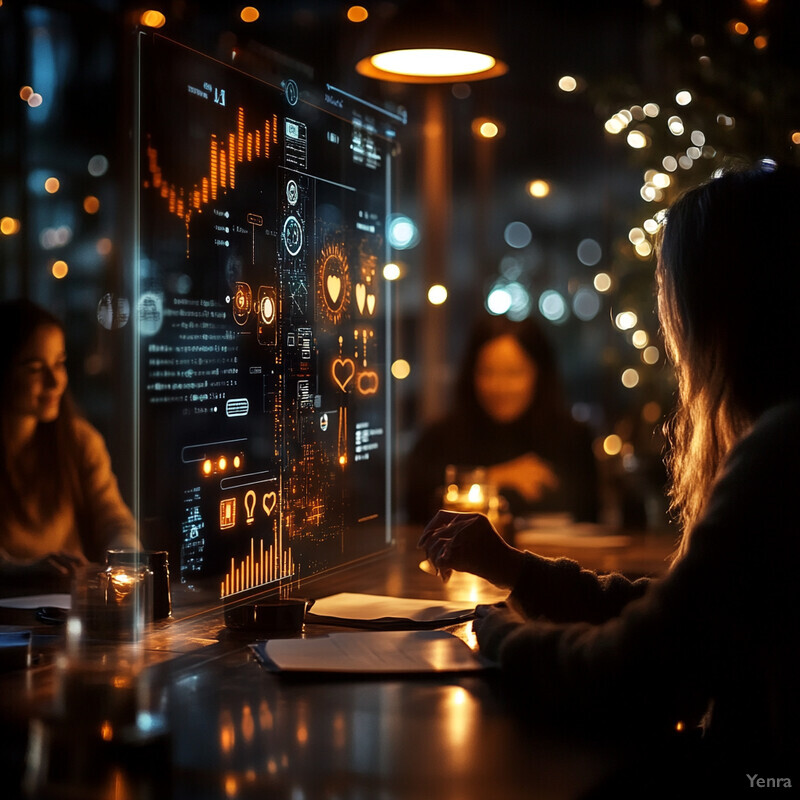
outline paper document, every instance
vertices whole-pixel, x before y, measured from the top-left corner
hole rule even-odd
[[[364,631],[330,634],[325,636],[302,639],[274,639],[249,645],[264,668],[274,671],[377,674],[397,674],[477,671],[486,667],[463,641],[448,631]]]
[[[41,607],[55,607],[65,610],[69,610],[71,606],[71,599],[69,594],[56,593],[54,594],[46,594],[0,598],[0,607],[22,609],[35,609]]]
[[[435,627],[467,621],[474,617],[474,602],[438,601],[356,593],[340,593],[315,600],[306,614],[305,621],[311,622],[381,629]]]

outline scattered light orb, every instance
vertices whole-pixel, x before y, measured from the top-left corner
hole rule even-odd
[[[419,240],[419,233],[416,225],[408,216],[399,214],[391,217],[387,227],[387,237],[390,245],[395,249],[400,250],[409,249],[415,246]]]
[[[50,177],[45,180],[44,186],[46,193],[53,194],[59,191],[60,185],[60,181],[55,177]]]
[[[660,352],[658,348],[652,345],[647,347],[646,347],[642,353],[642,359],[647,365],[655,365],[660,359]]]
[[[618,455],[622,449],[622,440],[620,436],[616,434],[611,434],[603,439],[603,451],[610,456]]]
[[[646,239],[646,235],[643,229],[638,227],[634,227],[629,231],[628,238],[631,243],[635,245],[645,240]]]
[[[96,250],[99,255],[103,256],[107,256],[112,252],[113,246],[112,239],[105,237],[98,240],[96,244]]]
[[[57,260],[53,262],[51,268],[51,272],[53,276],[57,279],[63,279],[68,273],[68,266],[66,262],[62,260]]]
[[[440,284],[434,284],[429,289],[427,295],[429,302],[434,305],[442,305],[447,299],[448,293],[446,287]]]
[[[18,233],[21,227],[20,220],[7,216],[0,219],[0,233],[10,236]]]
[[[674,156],[668,155],[663,158],[662,163],[663,168],[668,172],[673,172],[678,168],[678,163]]]
[[[537,179],[529,182],[526,187],[528,192],[532,197],[541,198],[546,197],[550,192],[550,184],[546,181],[541,179]]]
[[[693,130],[690,135],[690,139],[693,145],[701,147],[705,144],[706,140],[705,134],[699,130]]]
[[[656,103],[648,102],[643,106],[643,110],[646,116],[653,118],[657,116],[660,112],[660,107]]]
[[[38,93],[33,93],[27,98],[27,103],[31,108],[35,108],[41,106],[43,99],[42,95]]]
[[[648,146],[648,139],[641,131],[633,130],[628,133],[627,140],[628,145],[634,149],[642,149]]]
[[[637,329],[632,335],[632,342],[634,346],[638,349],[642,349],[648,345],[649,337],[646,331],[642,329]]]
[[[519,221],[515,221],[508,224],[504,231],[504,240],[509,246],[517,249],[521,249],[529,245],[532,239],[532,234],[530,228],[523,222]]]
[[[653,249],[651,243],[648,241],[643,241],[635,245],[634,249],[637,255],[642,258],[647,258],[651,256]]]
[[[410,374],[411,369],[408,361],[404,359],[397,359],[392,363],[391,370],[393,377],[399,380],[405,380]]]
[[[383,269],[383,275],[386,280],[391,281],[397,280],[401,274],[400,266],[395,263],[391,262],[385,265]]]
[[[84,211],[89,214],[94,214],[98,212],[100,205],[99,201],[97,197],[92,195],[89,195],[84,198],[83,205]]]
[[[640,377],[638,371],[633,368],[628,368],[623,371],[620,381],[625,388],[633,388],[638,385]]]
[[[260,14],[257,8],[251,6],[247,6],[242,9],[240,13],[240,17],[244,23],[250,23],[254,22],[259,19]]]
[[[143,26],[154,28],[162,28],[166,21],[165,15],[161,12],[157,10],[145,10],[140,17],[140,21]]]
[[[105,156],[97,154],[91,157],[87,167],[89,174],[95,177],[99,177],[105,174],[109,165],[108,160]]]
[[[678,92],[675,96],[675,100],[678,105],[685,106],[692,102],[692,94],[687,90],[683,90]]]
[[[593,283],[594,287],[598,292],[605,293],[611,289],[612,283],[611,277],[606,272],[599,272],[594,276]]]
[[[791,135],[791,141],[795,144],[800,144],[800,131],[793,131]]]
[[[675,136],[679,136],[683,134],[685,129],[683,122],[681,118],[673,114],[669,119],[667,123],[669,131]]]
[[[650,424],[655,424],[661,417],[662,413],[662,409],[659,403],[655,401],[650,401],[643,406],[641,414],[644,421]]]
[[[511,307],[512,301],[511,293],[504,287],[494,287],[489,293],[486,300],[486,307],[489,313],[497,316],[502,315],[507,313]]]
[[[671,183],[671,178],[668,174],[659,172],[654,175],[652,179],[653,184],[657,187],[662,189],[668,187]]]
[[[637,324],[638,318],[635,312],[629,310],[618,313],[615,318],[615,324],[618,329],[624,331],[633,329]]]
[[[599,312],[601,305],[601,301],[597,292],[590,288],[586,287],[581,287],[575,293],[572,304],[573,311],[576,317],[582,321],[589,321],[595,318]]]
[[[594,266],[602,259],[602,249],[599,243],[595,240],[590,238],[585,238],[579,244],[577,250],[577,256],[580,262],[587,266]]]
[[[365,7],[358,5],[354,5],[347,9],[347,19],[351,22],[357,23],[364,22],[368,17],[368,12]]]
[[[558,81],[558,86],[560,90],[569,93],[574,91],[577,89],[578,83],[574,76],[566,75],[561,77]]]
[[[32,87],[26,85],[20,88],[19,94],[20,98],[25,102],[27,102],[33,93],[34,93]]]
[[[642,226],[648,234],[652,235],[656,233],[659,227],[659,223],[653,217],[644,221]]]
[[[541,294],[538,304],[540,313],[547,319],[552,322],[557,323],[564,321],[567,316],[567,305],[562,295],[558,292],[554,290],[547,290]]]

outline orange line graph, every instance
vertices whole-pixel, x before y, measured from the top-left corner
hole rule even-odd
[[[276,114],[263,122],[263,136],[261,125],[252,130],[246,130],[244,108],[238,107],[236,129],[220,136],[214,133],[210,135],[208,159],[208,174],[203,176],[192,186],[181,186],[167,180],[159,160],[158,150],[149,143],[147,147],[147,167],[150,178],[144,181],[144,187],[152,186],[166,200],[169,212],[181,218],[187,227],[194,212],[202,212],[203,206],[217,199],[219,193],[235,188],[237,164],[261,158],[270,159],[270,144],[278,144],[278,123]]]

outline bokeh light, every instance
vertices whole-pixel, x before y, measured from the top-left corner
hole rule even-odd
[[[397,359],[392,363],[391,370],[393,377],[399,380],[407,379],[410,374],[411,369],[408,361],[404,359]]]
[[[0,232],[4,235],[10,236],[18,233],[21,227],[21,224],[19,220],[8,216],[0,218]]]
[[[504,240],[509,246],[518,249],[526,248],[530,243],[532,239],[532,234],[528,225],[520,221],[515,221],[508,224],[504,231]]]
[[[448,293],[446,287],[440,284],[435,284],[430,287],[427,294],[428,300],[432,305],[442,305],[447,299]]]
[[[568,310],[566,302],[561,294],[554,290],[547,290],[541,294],[538,304],[540,313],[548,320],[555,323],[559,323],[565,321],[568,315]]]
[[[638,385],[640,378],[638,371],[633,368],[626,368],[621,375],[621,383],[626,388],[633,388]]]
[[[368,17],[368,12],[365,7],[358,5],[354,5],[349,8],[347,12],[347,19],[351,22],[357,23],[364,22]]]
[[[599,243],[595,240],[590,238],[585,238],[579,244],[577,250],[577,256],[579,261],[586,266],[594,266],[599,263],[602,257],[602,249]]]
[[[385,265],[383,269],[383,275],[386,280],[390,281],[394,281],[400,278],[401,272],[399,265],[395,263],[391,262]]]
[[[618,455],[621,451],[623,442],[620,436],[616,434],[612,434],[604,438],[603,443],[603,451],[610,456]]]
[[[66,262],[62,260],[55,260],[51,266],[51,272],[53,276],[57,279],[63,279],[68,273],[68,266]]]
[[[256,7],[250,6],[246,6],[241,10],[240,15],[241,20],[246,23],[251,23],[256,21],[259,19],[260,13]]]
[[[55,177],[50,177],[45,180],[44,185],[45,191],[50,194],[53,194],[59,191],[60,185],[60,181]]]
[[[540,179],[530,181],[527,185],[527,191],[532,197],[539,198],[546,197],[550,192],[550,186],[547,181]]]
[[[599,272],[594,276],[593,283],[594,287],[598,292],[605,293],[611,290],[612,284],[611,276],[604,272]]]
[[[561,91],[568,93],[573,92],[577,89],[578,85],[576,78],[570,75],[563,75],[558,81],[558,86]]]
[[[159,28],[163,27],[166,22],[165,14],[157,10],[145,10],[140,17],[140,22],[144,27]]]
[[[83,205],[84,211],[89,214],[94,214],[98,212],[100,205],[99,201],[97,197],[92,195],[89,195],[84,198]]]

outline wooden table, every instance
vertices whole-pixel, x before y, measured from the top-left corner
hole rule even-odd
[[[221,607],[210,597],[175,590],[175,619],[154,624],[140,652],[141,670],[138,686],[149,692],[142,702],[166,725],[121,748],[88,741],[85,730],[95,730],[104,713],[89,693],[68,703],[70,714],[57,712],[61,674],[56,662],[64,637],[37,628],[38,665],[0,675],[0,712],[7,743],[0,764],[12,788],[23,780],[22,759],[28,751],[29,776],[37,776],[41,796],[71,798],[278,798],[288,800],[425,800],[471,800],[579,797],[609,774],[623,757],[614,747],[575,739],[520,718],[503,691],[501,675],[493,672],[467,676],[431,675],[395,678],[294,678],[268,673],[254,661],[247,646],[256,637],[224,628]],[[316,596],[348,591],[487,603],[503,599],[504,593],[474,576],[456,573],[447,585],[417,568],[422,555],[400,535],[394,551],[303,585],[301,595]],[[670,542],[637,537],[613,556],[622,564],[626,552],[637,573],[662,571]],[[94,659],[118,659],[126,645],[98,644],[88,655]],[[450,629],[474,645],[469,623]],[[303,636],[321,635],[332,629],[306,624]],[[611,557],[587,547],[590,562]],[[37,772],[32,743],[39,743],[41,760]],[[559,554],[582,555],[562,548]]]

